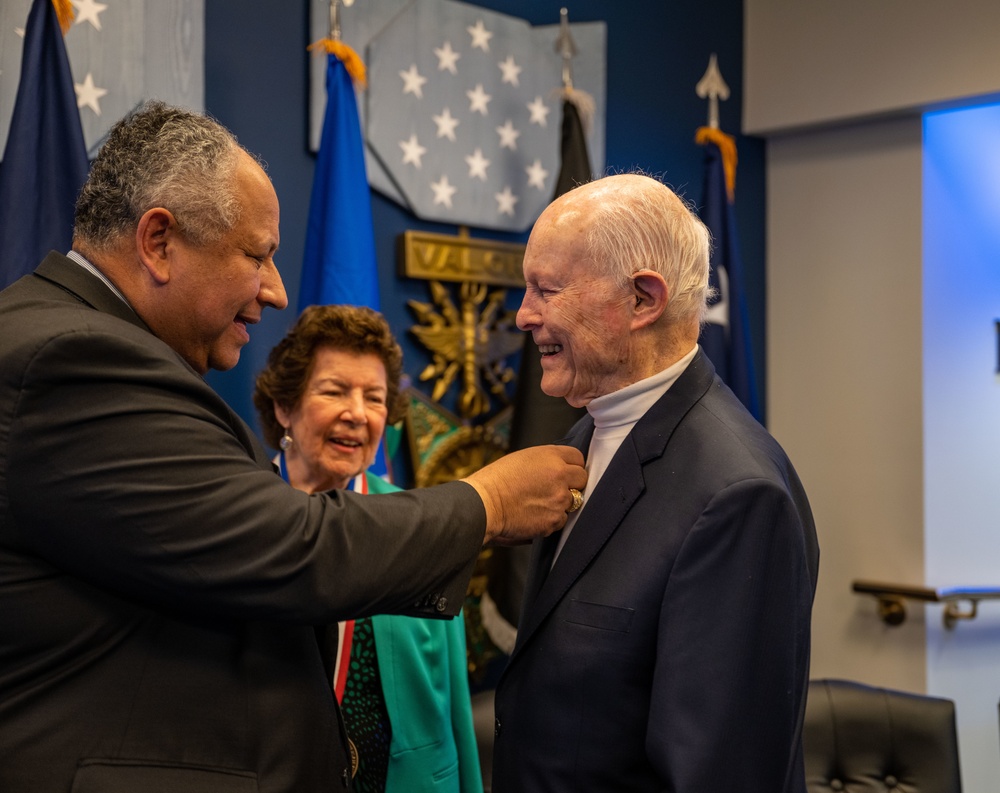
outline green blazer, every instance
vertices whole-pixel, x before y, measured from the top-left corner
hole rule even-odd
[[[440,792],[483,793],[482,777],[473,723],[468,680],[464,618],[460,613],[456,619],[444,620],[385,615],[373,616],[372,621],[384,696],[392,730],[386,788],[387,793],[436,793]],[[379,477],[367,473],[369,494],[385,493],[400,490]]]

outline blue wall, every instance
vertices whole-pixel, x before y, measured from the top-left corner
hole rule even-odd
[[[696,128],[707,121],[707,103],[694,93],[713,51],[731,91],[730,100],[720,103],[720,128],[733,135],[739,129],[742,103],[742,0],[690,0],[667,3],[660,0],[634,0],[612,3],[601,0],[486,0],[475,4],[524,19],[533,24],[557,24],[561,5],[567,5],[572,22],[605,21],[607,25],[607,91],[606,158],[609,171],[637,168],[655,174],[692,201],[701,201],[702,150],[692,141]],[[293,307],[296,303],[315,156],[308,151],[309,0],[261,0],[250,7],[244,0],[210,0],[206,4],[205,62],[206,108],[267,162],[281,205],[281,245],[277,259]],[[764,141],[738,136],[737,204],[759,388],[764,386]],[[397,276],[397,237],[409,228],[455,234],[456,227],[422,222],[378,194],[373,194],[373,209],[384,313],[403,344],[406,370],[415,379],[428,360],[406,331],[416,322],[405,303],[407,299],[429,300],[425,282],[405,282]],[[294,319],[293,310],[266,312],[238,366],[230,372],[210,374],[210,382],[248,421],[255,422],[250,397],[255,377],[270,350]],[[476,235],[521,242],[527,237],[472,232]]]

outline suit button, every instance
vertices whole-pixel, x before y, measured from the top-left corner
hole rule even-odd
[[[898,785],[898,781],[896,777],[892,775],[888,775],[885,779],[885,784],[888,789],[894,788]]]
[[[495,737],[499,739],[501,732],[501,721],[498,716],[495,720]]]
[[[445,612],[448,606],[448,599],[443,596],[438,598],[435,605],[436,610],[440,613]]]
[[[838,779],[832,779],[830,782],[830,786],[832,790],[838,791],[842,791],[844,789],[844,785],[842,781]]]

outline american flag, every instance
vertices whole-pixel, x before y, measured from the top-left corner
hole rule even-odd
[[[76,17],[65,37],[88,154],[92,159],[112,124],[147,98],[154,98],[200,111],[204,109],[204,0],[72,0]],[[0,153],[5,146],[20,75],[24,30],[32,0],[1,0],[0,5]]]
[[[369,184],[426,220],[517,232],[528,228],[552,198],[559,167],[562,59],[554,48],[559,25],[534,27],[521,19],[452,0],[361,0],[341,11],[342,39],[361,53],[368,67],[369,88],[359,98],[367,148]],[[594,173],[603,172],[605,25],[601,22],[570,26],[579,52],[573,61],[574,85],[593,96],[596,108],[588,142]],[[316,39],[328,34],[329,0],[312,0],[313,29]],[[315,95],[317,79],[314,72],[313,113],[322,112],[322,98]]]

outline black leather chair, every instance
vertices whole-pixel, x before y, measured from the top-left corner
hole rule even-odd
[[[803,738],[807,790],[811,793],[828,793],[835,791],[857,793],[962,793],[954,703],[947,699],[885,689],[842,680],[814,680],[809,683]]]

